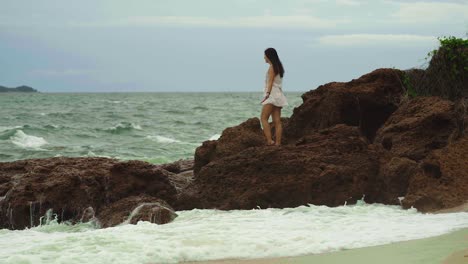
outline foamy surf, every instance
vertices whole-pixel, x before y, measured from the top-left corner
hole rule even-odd
[[[140,222],[136,225],[124,225],[106,229],[93,229],[91,225],[67,226],[63,224],[53,224],[22,231],[0,230],[0,262],[5,263],[173,263],[184,261],[196,261],[222,259],[240,259],[280,257],[322,253],[391,243],[440,235],[459,229],[468,227],[468,213],[434,214],[422,214],[413,209],[404,211],[399,206],[372,205],[360,203],[356,205],[331,208],[324,206],[304,206],[286,209],[241,210],[233,211],[203,210],[179,211],[179,216],[174,222],[164,225],[157,225],[146,222]]]
[[[11,142],[16,145],[23,148],[38,149],[42,146],[48,143],[44,138],[35,136],[29,135],[25,133],[21,130],[17,130],[15,134],[11,137],[10,138]]]
[[[222,136],[220,134],[216,134],[212,136],[208,139],[211,140],[217,140]]]
[[[171,138],[158,135],[148,135],[147,138],[155,141],[161,143],[180,143],[181,141]]]
[[[120,133],[125,131],[129,131],[134,129],[137,130],[142,130],[142,128],[140,125],[132,123],[126,122],[120,122],[118,124],[107,129],[105,130],[112,133]]]

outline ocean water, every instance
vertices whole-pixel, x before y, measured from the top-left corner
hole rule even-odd
[[[133,159],[143,160],[154,163],[165,163],[184,158],[192,158],[195,150],[204,140],[217,139],[226,127],[237,125],[251,117],[260,116],[262,93],[84,93],[72,94],[68,93],[8,94],[0,94],[0,161],[10,161],[22,159],[61,156],[100,156],[113,157],[124,160]],[[287,93],[290,105],[284,108],[283,116],[290,116],[294,107],[302,104],[301,93]]]
[[[0,230],[0,263],[171,263],[232,258],[239,259],[292,256],[321,253],[390,243],[439,235],[468,227],[468,213],[422,214],[413,209],[404,210],[399,207],[365,203],[361,201],[356,204],[332,208],[312,205],[294,208],[222,211],[214,210],[202,210],[180,211],[174,222],[164,225],[140,222],[136,225],[122,225],[105,229],[97,229],[93,223],[72,224],[58,223],[51,217],[44,225],[24,230]],[[0,94],[0,161],[59,156],[105,156],[123,159],[137,159],[157,163],[168,162],[192,157],[194,151],[204,140],[218,138],[224,128],[236,125],[250,117],[259,116],[261,93],[113,93],[109,94]],[[294,107],[301,103],[300,93],[288,93],[290,105],[284,109],[283,116],[290,116]]]

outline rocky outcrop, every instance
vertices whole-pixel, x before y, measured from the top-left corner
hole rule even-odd
[[[250,147],[263,146],[266,141],[263,135],[263,132],[258,118],[251,118],[239,125],[234,127],[226,128],[219,139],[214,141],[205,141],[202,146],[196,149],[194,171],[196,174],[200,169],[200,168],[212,161],[222,157],[230,156]]]
[[[454,150],[462,147],[466,133],[467,114],[466,99],[454,102],[435,97],[422,97],[407,101],[400,101],[403,91],[400,70],[380,69],[347,83],[332,83],[324,85],[303,95],[303,104],[295,109],[293,114],[284,125],[286,145],[277,148],[264,146],[259,119],[253,119],[224,131],[221,140],[226,132],[225,140],[204,142],[195,152],[195,179],[182,193],[176,205],[177,209],[207,208],[230,209],[249,209],[258,207],[290,207],[309,203],[333,206],[354,202],[362,197],[368,202],[391,204],[402,204],[406,207],[414,207],[422,211],[432,211],[462,204],[468,199],[466,153]],[[423,178],[432,175],[440,180],[455,183],[460,187],[450,184],[443,190]],[[440,165],[446,155],[453,159],[454,168],[446,169],[448,165]],[[229,149],[219,155],[218,149]],[[248,145],[242,142],[256,142]],[[458,188],[453,194],[449,191]]]
[[[378,129],[397,108],[404,90],[400,78],[401,72],[393,69],[379,69],[350,82],[344,83],[333,82],[319,87],[302,95],[303,104],[295,108],[288,125],[285,129],[286,136],[290,138],[299,138],[312,132],[338,124],[346,124],[352,126],[358,126],[365,137],[372,141]]]
[[[358,128],[344,125],[338,125],[309,135],[295,145],[290,145],[279,147],[252,147],[225,157],[220,157],[204,166],[196,175],[194,182],[187,188],[179,201],[179,209],[204,208],[233,209],[245,209],[275,207],[292,207],[310,203],[333,206],[342,205],[346,202],[354,202],[359,199],[372,187],[371,183],[375,181],[374,177],[378,174],[378,151],[368,147],[367,140],[361,136]]]
[[[399,156],[409,158],[415,160],[421,160],[433,150],[445,147],[449,143],[449,138],[456,128],[457,124],[457,120],[453,102],[436,97],[421,97],[410,101],[401,106],[386,122],[379,130],[376,137],[375,142],[383,145],[384,148]]]
[[[275,207],[280,208],[311,204],[333,206],[353,203],[362,198],[371,203],[401,204],[406,208],[414,207],[423,212],[431,212],[464,204],[468,199],[468,134],[466,128],[468,121],[466,98],[454,102],[435,97],[425,97],[400,101],[404,90],[400,78],[402,72],[392,69],[379,69],[347,83],[329,83],[303,95],[303,104],[295,109],[291,118],[283,118],[283,146],[266,146],[259,118],[250,118],[239,125],[225,129],[218,140],[205,141],[195,152],[195,160],[156,165],[140,161],[122,161],[104,158],[59,158],[37,159],[0,163],[0,228],[18,229],[38,225],[41,217],[49,210],[53,210],[58,220],[75,222],[95,220],[105,227],[142,220],[160,224],[170,222],[176,217],[175,210],[187,210],[195,208],[244,209]]]
[[[443,148],[433,151],[421,162],[419,170],[411,177],[408,190],[402,205],[407,208],[414,207],[421,211],[426,212],[458,206],[468,201],[468,135],[465,136]]]
[[[132,211],[143,203],[149,205],[144,208],[140,208],[140,218],[132,219],[147,219],[157,223],[166,223],[172,216],[171,209],[164,201],[171,203],[176,199],[178,191],[174,183],[182,184],[184,178],[187,185],[191,178],[191,162],[181,161],[169,167],[178,167],[178,173],[168,172],[164,167],[140,161],[132,161],[124,162],[113,159],[103,158],[75,158],[55,157],[57,158],[34,159],[0,163],[0,228],[20,229],[40,225],[40,218],[50,209],[55,214],[58,221],[80,222],[93,219],[101,221],[105,227],[119,224],[121,219],[126,219]],[[118,210],[112,210],[108,208],[118,208]]]

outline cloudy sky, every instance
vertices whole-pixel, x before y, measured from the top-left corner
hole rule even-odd
[[[349,0],[284,0],[142,0],[137,1],[109,0],[0,0],[0,85],[9,86],[29,85],[43,92],[199,91],[262,91],[267,66],[263,59],[263,50],[268,47],[276,48],[285,67],[284,90],[289,91],[307,91],[330,81],[347,81],[380,67],[394,67],[402,69],[424,66],[426,54],[438,44],[437,37],[447,35],[466,37],[468,30],[468,0],[439,1]]]

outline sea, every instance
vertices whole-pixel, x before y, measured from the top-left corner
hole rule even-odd
[[[324,253],[442,235],[468,227],[468,213],[424,214],[413,209],[405,210],[396,205],[367,204],[361,200],[357,204],[334,207],[307,205],[294,208],[221,211],[217,210],[203,210],[177,211],[178,216],[171,224],[157,225],[142,221],[135,225],[121,225],[100,230],[93,222],[76,224],[58,223],[52,215],[46,215],[43,225],[24,230],[0,229],[0,263],[172,263],[226,259],[246,259],[294,256]],[[5,93],[0,95],[0,162],[61,156],[74,157],[110,157],[122,160],[141,160],[156,164],[160,164],[193,157],[195,149],[204,141],[218,139],[225,128],[237,125],[251,117],[260,117],[262,93]],[[282,110],[283,117],[291,116],[293,109],[302,103],[301,93],[286,93],[290,105]]]

